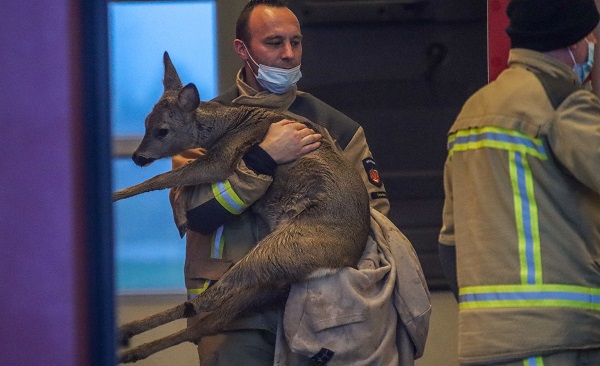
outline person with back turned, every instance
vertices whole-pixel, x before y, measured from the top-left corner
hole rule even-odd
[[[442,266],[459,303],[459,360],[462,365],[534,365],[555,366],[600,365],[600,100],[586,86],[594,60],[594,52],[597,42],[593,32],[600,19],[594,0],[511,0],[506,8],[509,21],[506,31],[512,43],[507,67],[497,79],[479,90],[467,100],[448,133],[448,154],[444,173],[445,200],[439,250]]]

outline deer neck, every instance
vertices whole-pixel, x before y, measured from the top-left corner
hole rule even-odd
[[[211,107],[210,112],[204,111],[197,111],[197,116],[196,121],[198,133],[197,140],[198,147],[210,148],[224,136],[239,131],[249,132],[261,127],[263,125],[262,121],[273,112],[261,108],[241,106],[241,107],[220,106],[217,108]],[[268,128],[268,124],[264,130],[264,134]]]
[[[257,135],[262,138],[266,133],[270,124],[284,118],[284,117],[268,109],[257,107],[241,107],[244,111],[239,114],[236,129],[251,130],[257,130]]]

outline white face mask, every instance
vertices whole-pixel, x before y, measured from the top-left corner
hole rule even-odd
[[[258,72],[255,76],[258,82],[262,87],[271,92],[277,94],[283,94],[292,88],[298,81],[301,78],[302,74],[300,70],[300,65],[290,69],[285,69],[263,65],[255,62],[245,45],[244,46],[250,58],[258,67]]]
[[[586,80],[590,74],[594,63],[594,50],[595,46],[594,43],[584,38],[588,45],[588,57],[586,62],[582,64],[577,64],[573,55],[572,50],[568,49],[574,64],[573,70],[577,75],[581,84],[583,84]]]

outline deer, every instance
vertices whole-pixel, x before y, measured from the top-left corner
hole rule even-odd
[[[217,333],[239,316],[245,313],[285,299],[291,285],[317,277],[329,275],[344,267],[355,267],[364,251],[370,228],[369,198],[364,183],[355,168],[350,165],[325,129],[315,123],[304,121],[306,125],[323,135],[320,147],[292,162],[279,165],[273,177],[273,182],[263,197],[253,204],[253,212],[267,222],[270,233],[239,261],[230,267],[222,277],[200,295],[179,305],[153,315],[121,325],[118,330],[122,346],[126,347],[131,337],[175,320],[203,314],[197,322],[178,332],[133,348],[119,351],[118,363],[136,362],[162,350],[184,342],[197,342],[201,337]],[[171,157],[187,149],[202,148],[206,150],[206,155],[182,167],[158,175],[143,182],[113,193],[113,202],[147,192],[180,186],[188,186],[223,181],[230,175],[235,165],[252,145],[261,142],[271,124],[288,117],[281,113],[260,107],[238,106],[225,106],[215,102],[201,101],[197,87],[192,83],[183,86],[168,53],[163,54],[164,72],[164,92],[145,120],[145,135],[132,156],[135,165],[146,166],[158,159]],[[174,216],[184,217],[186,209],[182,206],[173,206]]]

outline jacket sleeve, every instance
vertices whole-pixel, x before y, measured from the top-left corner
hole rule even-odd
[[[452,158],[450,155],[446,160],[444,170],[444,203],[442,213],[442,227],[438,239],[439,243],[450,246],[455,246],[454,220],[453,203],[452,173]]]
[[[206,235],[211,233],[232,218],[240,214],[257,200],[262,197],[272,182],[272,176],[265,174],[261,174],[249,168],[243,158],[238,163],[234,171],[225,181],[191,187],[176,187],[171,192],[171,203],[174,208],[176,202],[183,202],[186,208],[187,228]],[[173,169],[188,163],[201,156],[200,154],[192,154],[188,151],[173,158]],[[181,219],[176,216],[175,221],[179,228]]]
[[[548,133],[549,144],[555,156],[574,177],[596,193],[600,194],[600,171],[597,166],[600,161],[600,121],[598,117],[600,113],[600,100],[590,92],[581,90],[574,93],[562,103],[558,111],[558,120],[552,124]]]
[[[445,197],[442,215],[442,227],[439,235],[438,254],[442,270],[450,288],[456,300],[458,301],[458,283],[456,265],[456,253],[454,227],[453,200],[452,179],[452,158],[450,155],[446,160],[444,171],[444,187]]]
[[[389,212],[390,206],[385,188],[378,171],[377,166],[373,158],[367,143],[363,128],[361,126],[355,134],[343,152],[346,159],[353,164],[355,168],[359,173],[369,194],[370,202],[370,206],[385,215]]]

